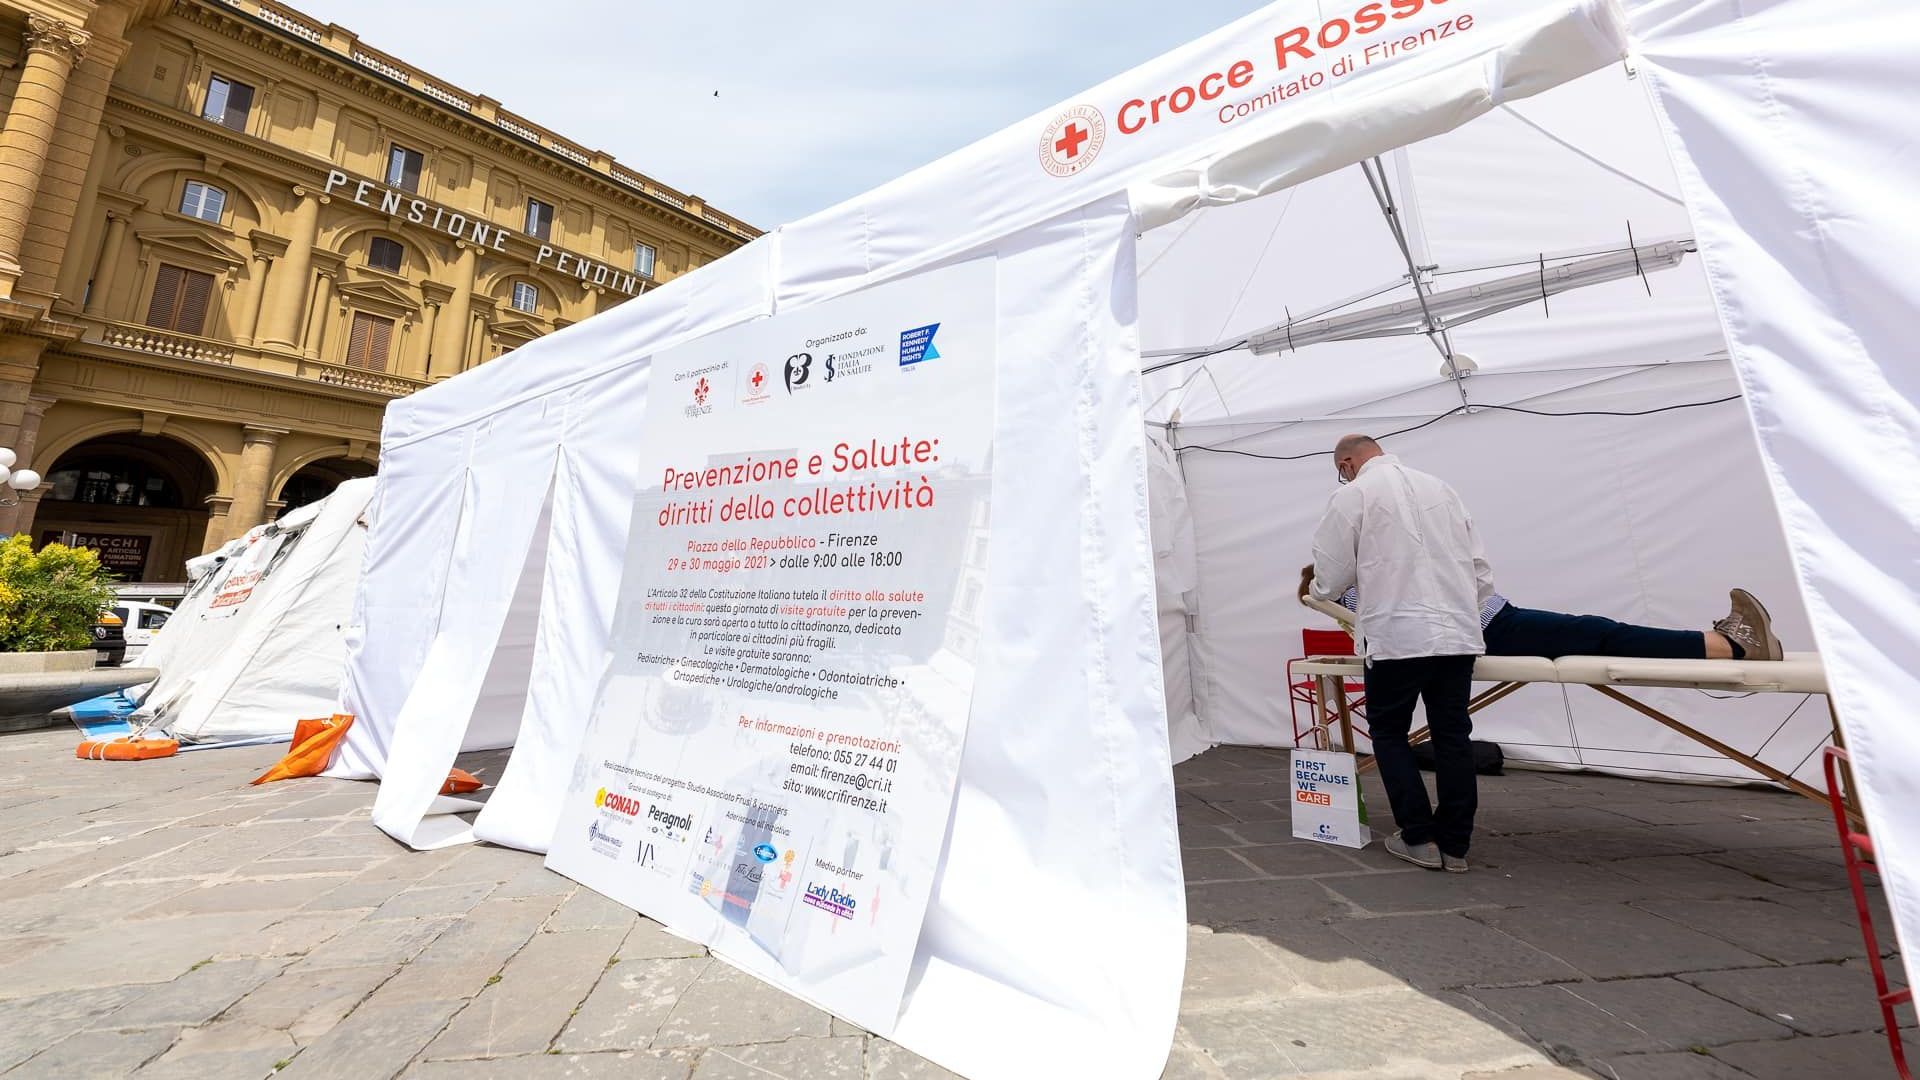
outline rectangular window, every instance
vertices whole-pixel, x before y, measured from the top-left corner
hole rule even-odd
[[[210,80],[202,117],[236,131],[245,132],[255,90],[250,86],[215,74]]]
[[[404,259],[404,249],[400,243],[390,238],[376,236],[370,239],[366,263],[370,267],[396,273],[401,271]]]
[[[188,181],[185,185],[179,209],[181,214],[218,224],[222,217],[226,195],[222,189],[197,181]]]
[[[196,336],[203,332],[207,308],[215,283],[214,275],[163,263],[159,269],[146,320],[147,326]]]
[[[423,165],[423,155],[419,152],[394,144],[390,148],[386,182],[388,186],[397,188],[417,194]]]
[[[527,205],[526,221],[524,230],[528,235],[543,241],[551,240],[554,209],[552,205],[536,199],[529,199]]]
[[[534,285],[524,282],[516,282],[513,287],[512,294],[512,307],[519,311],[527,313],[536,313],[538,306],[538,290]]]
[[[634,264],[634,270],[640,277],[653,278],[657,254],[655,248],[650,245],[642,243],[636,246]]]
[[[394,320],[359,312],[354,312],[347,350],[346,361],[347,366],[379,371],[387,370]]]

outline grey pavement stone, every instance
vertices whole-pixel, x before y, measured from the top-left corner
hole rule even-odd
[[[765,1080],[770,1076],[794,1080],[864,1080],[865,1069],[862,1037],[839,1038],[795,1038],[782,1042],[753,1045],[709,1047],[701,1053],[693,1072],[693,1080]]]
[[[1378,963],[1343,938],[1330,933],[1325,924],[1287,921],[1245,925],[1235,931],[1252,939],[1287,971],[1302,990],[1323,994],[1342,995],[1372,990],[1405,989],[1404,982],[1380,967]]]
[[[564,900],[547,924],[547,929],[554,931],[572,931],[594,929],[629,929],[639,917],[638,913],[622,904],[583,886]]]
[[[360,921],[307,953],[304,967],[311,969],[341,966],[359,966],[382,962],[403,962],[409,960],[449,927],[456,920],[446,917],[409,920]],[[301,921],[320,917],[300,915]]]
[[[1777,898],[1791,891],[1698,856],[1654,856],[1618,860],[1606,863],[1605,869],[1642,884],[1634,899],[1670,898],[1675,899]]]
[[[1182,999],[1183,1009],[1202,1009],[1225,1003],[1266,1001],[1283,997],[1302,985],[1298,974],[1279,954],[1256,938],[1241,933],[1212,931],[1198,927],[1189,929],[1187,965]]]
[[[1552,860],[1598,861],[1647,856],[1692,854],[1720,850],[1720,844],[1698,837],[1686,831],[1687,827],[1634,826],[1622,828],[1576,830],[1519,838],[1520,845],[1537,853],[1540,858]]]
[[[73,887],[0,901],[0,933],[8,936],[31,934],[71,934],[90,930],[127,918],[128,914],[153,905],[164,906],[164,901],[190,890],[190,882],[159,884]]]
[[[359,1008],[294,1056],[290,1065],[276,1075],[293,1080],[367,1080],[396,1075],[426,1047],[465,1003],[461,1001],[422,1001],[383,1003],[378,991]]]
[[[1883,1025],[1871,974],[1864,966],[1850,967],[1833,964],[1808,965],[1701,973],[1681,977],[1709,993],[1806,1034],[1825,1036],[1876,1030]]]
[[[629,932],[622,944],[619,955],[623,959],[662,959],[707,956],[707,951],[704,946],[668,932],[659,924],[650,919],[642,918]]]
[[[415,884],[412,878],[391,878],[376,880],[366,880],[361,877],[353,877],[322,892],[303,903],[302,909],[308,911],[375,909]]]
[[[435,873],[434,884],[485,883],[497,885],[515,879],[531,869],[541,868],[542,855],[486,844],[477,844],[466,847],[457,859]]]
[[[462,1061],[418,1062],[402,1074],[403,1080],[597,1080],[602,1077],[617,1080],[687,1080],[692,1071],[691,1057],[630,1052],[586,1055],[559,1055],[549,1054]],[[763,1074],[754,1080],[772,1080]]]
[[[1412,868],[1400,871],[1320,879],[1323,885],[1358,908],[1373,914],[1437,913],[1501,906],[1502,902],[1480,886],[1481,878],[1476,872],[1465,875],[1443,874]]]
[[[1764,959],[1722,941],[1625,904],[1596,904],[1551,908],[1527,908],[1475,913],[1476,918],[1567,962],[1594,978],[1650,976],[1716,969],[1764,966]]]
[[[195,963],[215,957],[234,936],[256,930],[274,917],[271,913],[232,914],[150,921],[137,946],[132,948],[122,935],[86,933],[60,941],[56,947],[44,948],[18,957],[12,948],[0,957],[0,999],[35,996],[63,990],[131,984],[167,982],[187,972]]]
[[[1584,1059],[1629,1053],[1685,1050],[1697,1045],[1789,1037],[1791,1030],[1677,980],[1660,978],[1522,988],[1474,990],[1471,995],[1539,1041],[1553,1048],[1565,1048]]]
[[[150,856],[107,875],[102,881],[122,881],[192,879],[229,872],[294,846],[315,835],[325,826],[316,822],[291,821],[287,822],[262,822],[212,829],[190,830],[198,835],[193,841],[162,856]],[[164,830],[151,835],[164,837],[173,830]]]
[[[1291,806],[1287,803],[1269,800],[1265,801],[1240,801],[1223,804],[1221,808],[1235,821],[1230,827],[1237,829],[1246,824],[1270,825],[1291,825]],[[1283,785],[1275,785],[1269,788],[1270,792],[1284,795],[1288,789]]]
[[[896,1044],[875,1037],[869,1039],[867,1049],[867,1080],[962,1080],[958,1075]]]
[[[536,863],[523,869],[518,873],[504,882],[490,895],[495,899],[546,896],[563,897],[582,887],[565,876]]]
[[[1451,995],[1393,991],[1353,999],[1307,998],[1194,1015],[1182,1021],[1189,1034],[1231,1080],[1267,1080],[1274,1077],[1356,1073],[1374,1069],[1382,1076],[1433,1076],[1471,1069],[1493,1071],[1546,1063],[1544,1057],[1516,1032],[1469,1001]]]
[[[287,1033],[299,1045],[307,1044],[322,1036],[393,975],[399,964],[313,969],[298,961],[227,1009],[224,1020]]]
[[[96,887],[104,896],[139,889],[157,889],[166,891],[165,897],[150,905],[138,908],[123,917],[134,920],[238,912],[283,912],[289,905],[288,885],[281,882],[217,882],[183,889],[180,885]]]
[[[1793,964],[1842,960],[1865,955],[1864,943],[1858,931],[1820,913],[1770,901],[1741,899],[1710,901],[1655,900],[1638,902],[1635,906],[1732,943],[1756,955],[1782,963]]]
[[[1176,1033],[1176,1041],[1170,1051],[1168,1059],[1159,1080],[1225,1080],[1225,1074],[1204,1051],[1180,1042],[1180,1035]]]
[[[1475,817],[1476,831],[1496,835],[1524,836],[1578,830],[1635,828],[1645,824],[1606,809],[1588,806],[1550,806],[1528,809],[1496,808],[1480,812]]]
[[[490,882],[442,885],[431,879],[426,883],[414,885],[392,897],[366,917],[370,920],[465,915],[484,899],[496,886]]]
[[[237,935],[221,943],[216,956],[220,958],[241,958],[251,956],[302,956],[337,938],[359,924],[363,916],[362,912],[323,912],[319,913],[297,913],[251,933]]]
[[[178,1030],[169,1028],[125,1031],[87,1031],[74,1034],[37,1055],[8,1073],[9,1078],[59,1080],[75,1080],[79,1078],[115,1078],[129,1076],[145,1062],[165,1051],[174,1041]]]
[[[1304,879],[1273,879],[1255,881],[1189,885],[1187,889],[1187,915],[1190,923],[1222,928],[1250,922],[1278,919],[1314,920],[1345,913],[1343,905],[1318,882]]]
[[[654,1040],[654,1047],[731,1046],[788,1039],[797,1036],[825,1037],[831,1032],[829,1015],[727,964],[712,964],[686,991]]]
[[[280,881],[342,876],[348,880],[381,861],[360,857],[305,857],[298,855],[268,859],[248,864],[235,870],[232,875],[233,880],[256,881]],[[321,887],[332,887],[334,882],[320,882]]]
[[[1846,1079],[1893,1076],[1891,1050],[1883,1034],[1856,1034],[1821,1038],[1805,1038],[1782,1042],[1743,1043],[1713,1049],[1713,1056],[1741,1070],[1756,1080],[1805,1080],[1812,1077]],[[1909,1035],[1905,1041],[1905,1052],[1910,1065],[1920,1056],[1920,1045]]]
[[[200,1025],[214,1018],[243,996],[276,976],[286,961],[247,959],[215,962],[197,967],[170,982],[151,990],[93,1025],[98,1028],[187,1027]]]
[[[608,970],[577,1010],[552,1046],[563,1053],[647,1049],[688,988],[716,961],[701,957],[680,959],[624,960]]]
[[[430,1059],[485,1057],[545,1051],[606,971],[624,936],[624,930],[595,929],[558,933],[539,933],[505,966],[498,983],[485,988],[427,1051]]]
[[[1234,854],[1234,849],[1222,848],[1191,848],[1182,850],[1182,866],[1184,879],[1190,883],[1213,881],[1232,881],[1258,879],[1266,876],[1263,872]]]
[[[272,1071],[276,1064],[293,1056],[298,1047],[288,1034],[243,1023],[220,1021],[206,1027],[185,1031],[169,1051],[140,1070],[136,1075],[141,1080],[205,1080],[210,1077],[261,1077]]]
[[[1808,848],[1830,847],[1838,854],[1838,835],[1830,821],[1739,821],[1672,826],[1670,830],[1692,842],[1705,844],[1714,850],[1766,850],[1797,847]]]
[[[1334,924],[1330,929],[1350,941],[1391,973],[1422,989],[1529,984],[1579,979],[1581,973],[1562,961],[1499,931],[1461,915],[1445,914],[1347,921]]]
[[[1750,1075],[1706,1054],[1688,1051],[1606,1058],[1595,1063],[1596,1072],[1609,1080],[1719,1080],[1751,1080]]]
[[[1611,871],[1612,862],[1596,865],[1573,861],[1531,861],[1497,868],[1478,867],[1470,873],[1473,888],[1489,900],[1507,907],[1560,907],[1569,905],[1626,901],[1644,896],[1647,887]]]
[[[0,1010],[5,1022],[0,1024],[0,1074],[16,1065],[147,992],[145,986],[116,986],[104,988],[65,992],[8,1002]]]
[[[1844,867],[1785,851],[1759,850],[1739,850],[1708,853],[1701,857],[1708,861],[1740,871],[1758,879],[1789,889],[1816,891],[1828,891],[1848,888]]]
[[[475,906],[437,938],[411,962],[416,965],[429,966],[446,963],[491,965],[489,975],[497,971],[536,934],[553,911],[557,898],[549,896],[512,900],[487,900]]]
[[[1233,849],[1235,854],[1267,874],[1277,877],[1300,877],[1327,874],[1349,874],[1366,870],[1365,866],[1348,855],[1345,849],[1313,842],[1288,839],[1279,843],[1258,843],[1242,848]]]

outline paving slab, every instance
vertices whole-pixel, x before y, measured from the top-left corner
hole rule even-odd
[[[1520,988],[1472,990],[1468,993],[1564,1059],[1589,1060],[1617,1054],[1690,1050],[1697,1046],[1791,1037],[1790,1029],[1675,979],[1658,978]]]
[[[865,1080],[864,1040],[858,1036],[838,1038],[795,1038],[781,1042],[731,1047],[711,1047],[702,1052],[693,1071],[693,1080],[765,1080],[777,1076],[785,1080]]]
[[[1495,1071],[1549,1063],[1521,1034],[1471,1001],[1451,995],[1429,995],[1408,991],[1388,991],[1353,1000],[1306,998],[1189,1016],[1182,1023],[1193,1040],[1207,1048],[1208,1056],[1232,1080],[1374,1071],[1386,1075],[1434,1075],[1468,1070]]]
[[[92,1031],[77,1033],[59,1042],[7,1073],[9,1079],[74,1080],[78,1078],[114,1078],[132,1075],[142,1064],[166,1051],[177,1035],[177,1029],[148,1029],[121,1031]]]
[[[1580,979],[1581,973],[1565,962],[1500,931],[1461,915],[1446,914],[1342,921],[1330,928],[1411,986],[1424,989],[1533,984]]]
[[[1864,941],[1858,931],[1818,911],[1810,911],[1790,904],[1754,899],[1729,900],[1642,900],[1634,906],[1736,945],[1757,956],[1788,965],[1840,960],[1865,956]]]
[[[0,1006],[4,1022],[0,1024],[0,1074],[24,1061],[148,992],[145,986],[115,986],[102,988],[63,992],[11,1001]]]
[[[1612,1057],[1593,1063],[1597,1075],[1608,1080],[1752,1080],[1750,1075],[1706,1054],[1688,1051]]]
[[[626,934],[622,929],[603,928],[538,934],[505,965],[498,981],[487,986],[428,1049],[428,1059],[476,1058],[545,1052],[608,970]]]
[[[1766,960],[1721,940],[1626,904],[1591,904],[1554,908],[1534,907],[1474,913],[1476,918],[1567,962],[1592,977],[1601,979],[1661,975],[1718,969],[1765,966]]]
[[[287,961],[263,958],[212,962],[197,966],[170,982],[150,990],[120,1009],[92,1024],[96,1028],[192,1027],[213,1019],[241,998],[278,975]]]
[[[1797,966],[1696,973],[1681,977],[1686,981],[1718,997],[1805,1034],[1823,1036],[1878,1030],[1883,1026],[1871,973],[1865,968],[1831,964],[1810,964]]]
[[[713,963],[683,992],[653,1042],[653,1048],[736,1046],[801,1037],[824,1037],[832,1034],[829,1015],[725,963]]]
[[[337,1023],[398,971],[399,963],[353,967],[311,968],[297,961],[234,1004],[227,1011],[223,1019],[265,1029],[286,1032],[298,1046],[309,1044],[334,1027]]]
[[[267,1074],[298,1051],[297,1045],[288,1033],[239,1022],[220,1021],[206,1027],[182,1031],[178,1039],[166,1053],[149,1063],[135,1075],[141,1080],[203,1080],[210,1077],[259,1077]]]
[[[626,959],[610,968],[571,1017],[552,1045],[562,1053],[581,1053],[614,1050],[636,1050],[648,1048],[689,989],[716,961],[706,956],[676,959]]]
[[[402,1080],[602,1080],[688,1080],[692,1072],[691,1057],[644,1053],[608,1053],[588,1055],[528,1055],[481,1060],[417,1062],[402,1074]],[[773,1080],[764,1074],[754,1080]]]
[[[1820,1038],[1806,1038],[1780,1042],[1747,1043],[1715,1048],[1712,1052],[1714,1057],[1741,1070],[1755,1080],[1805,1080],[1815,1077],[1851,1080],[1894,1076],[1890,1046],[1883,1034],[1855,1034]],[[1910,1035],[1904,1043],[1908,1063],[1920,1060],[1920,1045]]]
[[[309,1046],[300,1050],[276,1077],[288,1080],[363,1080],[396,1075],[417,1057],[463,1006],[465,1001],[381,1002],[377,991],[368,1001]]]

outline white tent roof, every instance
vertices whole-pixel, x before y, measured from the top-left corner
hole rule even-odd
[[[1257,473],[1324,446],[1331,426],[1438,416],[1460,401],[1425,339],[1329,343],[1278,356],[1229,349],[1178,394],[1188,364],[1155,372],[1140,403],[1113,364],[1237,343],[1242,334],[1412,296],[1403,257],[1357,164],[1377,160],[1404,219],[1409,251],[1438,291],[1625,250],[1694,242],[1678,268],[1568,293],[1449,331],[1481,368],[1468,381],[1474,400],[1581,413],[1699,405],[1640,418],[1476,413],[1408,436],[1423,462],[1486,485],[1465,494],[1483,516],[1506,506],[1503,588],[1531,588],[1647,621],[1699,621],[1707,596],[1683,591],[1688,566],[1802,584],[1810,634],[1826,655],[1903,931],[1920,928],[1913,734],[1903,720],[1920,688],[1920,599],[1910,582],[1920,510],[1870,479],[1920,470],[1920,391],[1895,363],[1917,300],[1909,271],[1920,237],[1890,176],[1913,174],[1920,122],[1906,103],[1918,28],[1871,0],[1452,0],[1410,26],[1452,21],[1457,35],[1230,124],[1206,110],[1127,130],[1120,111],[1249,57],[1271,70],[1277,38],[1333,18],[1316,0],[1285,0],[1076,98],[1104,112],[1108,136],[1095,164],[1058,177],[1037,168],[1055,108],[857,200],[797,223],[632,303],[390,407],[383,444],[384,519],[361,588],[367,635],[351,666],[348,768],[385,774],[375,822],[416,844],[458,839],[421,821],[456,749],[519,738],[513,761],[473,834],[530,848],[546,845],[593,697],[635,465],[631,422],[647,392],[647,356],[697,337],[968,255],[996,254],[1004,309],[997,461],[1054,462],[996,486],[995,531],[1018,529],[1031,565],[990,578],[986,610],[1020,611],[1066,645],[1046,662],[1011,651],[979,688],[941,886],[899,1038],[968,1073],[1011,1076],[1047,1063],[1107,1076],[1153,1075],[1176,1007],[1181,916],[1164,724],[1157,673],[1139,670],[1159,637],[1141,566],[1149,520],[1140,419],[1180,419],[1180,441],[1242,440],[1265,458],[1186,459],[1204,642],[1210,574],[1261,634],[1285,620],[1246,583],[1251,567],[1286,580],[1301,558],[1257,509],[1265,499],[1306,521],[1326,475]],[[1195,648],[1194,685],[1240,688],[1244,715],[1279,706],[1228,670],[1284,657],[1255,636],[1238,659]],[[1760,436],[1760,457],[1723,470],[1751,430],[1730,405],[1724,348]],[[509,642],[514,610],[540,613],[532,643]],[[1085,685],[1054,670],[1066,654],[1086,659]],[[1789,555],[1783,561],[1766,496],[1783,509]],[[1075,912],[1072,924],[1036,929],[1033,912]],[[1146,236],[1137,252],[1125,238],[1127,209]],[[1631,53],[1637,86],[1614,66]],[[1025,723],[1036,707],[1062,724]]]

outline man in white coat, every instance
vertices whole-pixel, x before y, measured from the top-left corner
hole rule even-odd
[[[1357,647],[1366,660],[1365,685],[1373,749],[1399,831],[1385,842],[1387,852],[1424,868],[1465,872],[1477,802],[1477,780],[1471,752],[1470,686],[1475,658],[1485,652],[1480,612],[1494,594],[1492,572],[1462,500],[1443,480],[1407,467],[1367,435],[1347,435],[1337,442],[1334,457],[1342,487],[1332,496],[1315,537],[1312,594],[1336,603],[1350,588],[1358,587]],[[1407,740],[1416,701],[1423,701],[1434,748],[1438,804],[1432,804]]]

